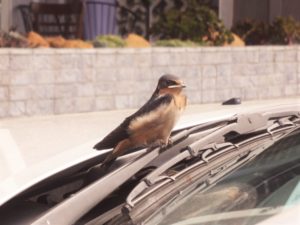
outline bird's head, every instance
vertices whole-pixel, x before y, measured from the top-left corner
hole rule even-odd
[[[177,76],[168,74],[161,76],[158,82],[157,89],[157,91],[162,91],[162,90],[166,91],[170,91],[171,92],[175,90],[180,90],[185,87],[185,85],[182,80],[180,80]]]

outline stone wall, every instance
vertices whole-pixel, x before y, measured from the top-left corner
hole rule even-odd
[[[181,77],[187,84],[186,90],[190,104],[220,102],[234,96],[247,100],[294,96],[300,95],[300,48],[296,47],[205,47],[203,48],[159,48],[137,49],[91,49],[87,50],[45,49],[0,49],[0,117],[8,117],[87,112],[112,109],[135,108],[141,106],[150,96],[155,87],[158,77],[164,73],[172,73]]]

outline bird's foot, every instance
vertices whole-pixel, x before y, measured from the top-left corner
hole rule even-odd
[[[169,146],[173,146],[174,143],[172,139],[170,138],[169,137],[167,145]]]

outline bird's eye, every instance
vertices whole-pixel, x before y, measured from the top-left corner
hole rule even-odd
[[[171,80],[168,80],[167,83],[168,86],[175,85],[176,85],[176,82]]]

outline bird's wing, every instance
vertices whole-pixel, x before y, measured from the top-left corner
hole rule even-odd
[[[129,138],[130,135],[128,129],[130,122],[136,118],[144,115],[161,106],[161,104],[167,104],[171,102],[173,97],[169,94],[165,94],[165,95],[160,96],[153,98],[152,98],[145,104],[136,112],[130,116],[125,119],[120,125],[111,132],[98,143],[93,147],[98,150],[113,148],[121,141],[127,138]]]
[[[156,97],[150,99],[147,103],[142,106],[139,110],[129,117],[131,122],[131,120],[144,115],[152,111],[153,111],[159,107],[163,104],[168,104],[172,101],[173,97],[172,95],[168,94],[163,94],[165,95],[160,95]]]
[[[126,118],[121,124],[106,136],[99,142],[94,146],[94,149],[100,150],[105,149],[113,148],[121,141],[129,137],[127,130],[129,122],[129,118]]]

